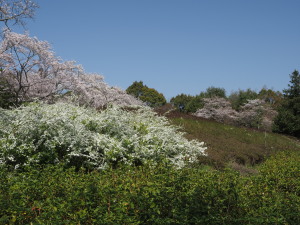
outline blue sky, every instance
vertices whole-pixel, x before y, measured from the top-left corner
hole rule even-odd
[[[47,0],[37,0],[40,7],[37,11],[34,21],[28,21],[27,28],[31,35],[50,42],[56,54],[65,60],[74,60],[83,66],[87,72],[94,72],[102,74],[109,85],[116,86],[126,89],[134,81],[142,81],[148,86],[156,89],[168,99],[181,93],[195,95],[211,86],[226,88],[227,94],[234,90],[250,88],[258,91],[265,85],[269,88],[280,91],[288,86],[289,76],[295,69],[299,69],[300,57],[300,0],[164,0]]]

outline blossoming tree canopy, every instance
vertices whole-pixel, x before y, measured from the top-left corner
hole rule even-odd
[[[108,86],[104,81],[102,76],[98,74],[87,74],[84,70],[81,65],[77,65],[74,61],[64,61],[55,55],[48,42],[39,40],[35,37],[30,37],[28,33],[24,34],[15,33],[7,30],[4,34],[4,38],[0,47],[0,57],[1,79],[4,79],[7,86],[14,92],[15,98],[15,104],[19,104],[25,101],[29,101],[36,99],[47,101],[52,101],[56,97],[69,92],[77,96],[79,103],[86,104],[96,107],[102,107],[110,103],[115,103],[123,105],[141,105],[141,102],[117,88]]]
[[[34,1],[30,0],[0,0],[0,22],[4,23],[7,28],[10,24],[15,25],[13,24],[18,24],[24,26],[25,22],[25,19],[29,19],[33,18],[35,11],[38,6]]]

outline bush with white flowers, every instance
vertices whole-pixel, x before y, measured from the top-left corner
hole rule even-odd
[[[167,160],[180,168],[188,162],[194,162],[198,156],[206,154],[204,144],[196,141],[188,141],[177,128],[169,124],[166,118],[157,116],[151,109],[140,107],[133,110],[127,110],[112,106],[100,112],[94,110],[63,103],[58,103],[51,105],[35,103],[13,110],[0,110],[0,165],[15,168],[23,168],[29,166],[60,163],[64,163],[69,166],[82,167],[90,169],[103,169],[121,162],[127,164],[142,164],[146,162],[157,162],[161,160]]]

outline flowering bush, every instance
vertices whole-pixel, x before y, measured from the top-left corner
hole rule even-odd
[[[159,117],[148,108],[142,107],[131,111],[112,106],[101,112],[68,104],[59,103],[51,105],[36,103],[32,103],[27,106],[12,110],[0,110],[0,164],[3,166],[9,166],[15,168],[38,165],[49,164],[64,163],[69,166],[84,167],[90,169],[102,169],[120,162],[131,165],[138,164],[142,164],[149,161],[154,162],[166,160],[181,168],[187,162],[192,162],[196,160],[199,155],[203,155],[205,150],[202,143],[185,139],[176,127],[169,125],[167,120],[163,117]]]

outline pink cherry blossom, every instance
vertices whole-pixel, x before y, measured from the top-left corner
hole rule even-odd
[[[77,102],[82,105],[87,105],[98,108],[104,107],[108,104],[129,105],[141,105],[142,103],[132,96],[127,94],[122,90],[115,87],[111,87],[104,82],[103,76],[96,74],[89,74],[85,72],[82,66],[77,64],[73,61],[64,61],[55,55],[48,42],[39,40],[35,37],[30,37],[28,33],[20,34],[9,31],[5,31],[3,40],[0,46],[0,58],[1,78],[4,78],[7,84],[16,96],[16,104],[36,99],[48,102],[52,102],[58,99],[68,100],[70,96],[75,97]]]

